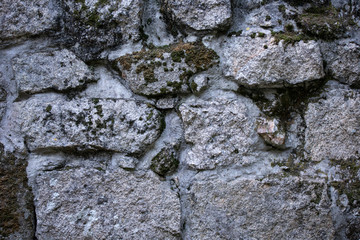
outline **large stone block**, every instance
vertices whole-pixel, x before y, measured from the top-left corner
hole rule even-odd
[[[323,98],[316,102],[309,104],[305,116],[306,126],[307,126],[305,138],[306,143],[305,147],[308,152],[311,159],[315,161],[327,160],[346,160],[360,157],[360,101],[360,95],[358,90],[354,90],[344,85],[331,81],[326,87],[322,94]]]
[[[71,52],[65,49],[59,51],[24,54],[18,57],[13,60],[13,68],[18,87],[20,93],[34,93],[48,91],[50,90],[63,91],[82,87],[86,83],[94,80],[93,74],[85,63],[80,60]]]
[[[221,29],[223,29],[229,26],[231,22],[232,15],[231,6],[231,1],[227,0],[184,0],[180,1],[174,0],[162,0],[163,4],[162,8],[165,13],[169,16],[171,20],[178,24],[184,25],[198,31]]]
[[[245,37],[232,37],[222,44],[222,55],[221,60],[225,75],[234,78],[237,83],[253,87],[282,87],[286,84],[296,84],[308,81],[320,79],[324,77],[323,62],[319,46],[315,41],[310,41],[306,43],[302,41],[292,44],[287,45],[283,42],[276,44],[273,38],[265,37],[263,38],[259,37],[255,38]]]
[[[189,208],[186,217],[186,228],[185,239],[304,239],[334,239],[334,228],[329,208],[329,203],[324,182],[311,182],[295,178],[279,180],[245,180],[240,178],[229,181],[214,177],[210,178],[203,178],[198,175],[188,191],[186,204]]]
[[[98,149],[129,153],[141,153],[146,147],[152,143],[159,137],[162,130],[162,117],[159,111],[154,108],[144,103],[137,102],[133,100],[115,99],[79,99],[68,101],[56,96],[50,95],[38,96],[25,101],[15,103],[10,118],[15,130],[21,133],[25,136],[25,140],[30,151],[52,149],[64,149],[83,150]]]
[[[168,183],[161,180],[153,173],[136,174],[119,169],[115,171],[104,171],[100,169],[82,167],[66,168],[61,170],[44,172],[36,178],[35,189],[35,204],[37,220],[36,236],[38,240],[53,239],[171,239],[180,239],[180,202],[176,192],[172,191]]]
[[[260,114],[259,110],[251,100],[241,96],[230,99],[225,99],[221,97],[206,101],[201,99],[191,99],[182,104],[179,109],[184,124],[185,134],[185,140],[189,143],[193,144],[190,150],[187,154],[186,163],[191,167],[199,169],[212,169],[218,166],[227,166],[241,163],[245,155],[248,155],[256,149],[256,145],[259,144],[259,137],[255,130],[256,126],[256,117]]]

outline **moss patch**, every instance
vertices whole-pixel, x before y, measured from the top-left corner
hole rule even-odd
[[[329,184],[338,190],[339,195],[345,194],[348,198],[350,206],[354,208],[360,208],[360,181],[358,175],[359,170],[360,172],[360,159],[352,158],[347,160],[332,160],[331,163],[332,166],[336,166],[340,169],[339,174],[341,177],[341,181],[333,181]]]
[[[310,35],[308,36],[326,40],[331,40],[335,39],[339,36],[346,31],[346,27],[351,22],[345,17],[339,17],[339,13],[334,7],[330,6],[324,7],[312,7],[308,8],[304,14],[298,16],[297,21],[297,25],[303,30],[305,34]]]
[[[4,147],[0,142],[0,216],[0,238],[2,239],[16,232],[33,231],[33,221],[32,214],[34,210],[32,201],[33,197],[29,187],[27,184],[26,163],[25,159],[18,159],[13,154],[4,152]],[[30,213],[30,216],[25,217],[24,209]],[[27,203],[24,206],[22,202]]]
[[[164,176],[176,170],[179,164],[179,161],[176,155],[176,151],[173,149],[168,148],[164,148],[152,159],[150,168],[159,175]]]

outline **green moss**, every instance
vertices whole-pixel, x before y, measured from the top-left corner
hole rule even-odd
[[[351,158],[347,160],[331,160],[331,166],[337,166],[340,170],[337,175],[340,176],[341,181],[333,181],[329,184],[338,190],[339,195],[345,194],[348,198],[350,206],[356,208],[360,207],[360,181],[358,177],[358,173],[360,170],[360,159],[355,158]]]
[[[286,8],[284,4],[280,5],[279,4],[278,10],[282,13],[284,14],[286,12]]]
[[[258,37],[263,38],[265,37],[265,33],[259,32],[258,33]]]
[[[148,115],[147,114],[146,120],[149,121],[154,115],[154,113],[152,109]]]
[[[264,49],[268,49],[268,45],[264,45]]]
[[[219,56],[211,49],[205,47],[202,43],[203,42],[187,43],[180,42],[176,44],[163,46],[148,50],[144,50],[123,56],[117,59],[116,62],[120,64],[123,69],[122,70],[130,71],[134,64],[136,67],[136,73],[139,74],[143,73],[143,76],[146,83],[152,83],[158,81],[154,75],[155,68],[159,68],[167,65],[166,61],[172,60],[172,69],[164,68],[164,71],[174,71],[175,63],[185,62],[187,66],[183,67],[182,72],[179,77],[179,80],[172,83],[168,83],[168,86],[173,87],[173,91],[181,90],[182,84],[186,83],[191,76],[201,71],[205,71],[218,63]],[[169,90],[165,88],[161,88],[158,95],[168,94]],[[170,59],[164,59],[164,55],[166,53],[170,53]],[[158,61],[162,58],[164,62]]]
[[[227,35],[228,37],[235,36],[241,36],[241,35],[243,31],[241,30],[237,31],[233,31],[227,34],[229,35]]]
[[[101,117],[103,117],[103,112],[102,105],[96,105],[95,108],[97,110],[96,114],[97,114]]]
[[[256,33],[253,33],[249,36],[254,39],[256,37]]]
[[[330,6],[323,6],[321,7],[312,7],[308,8],[304,14],[298,16],[297,21],[297,25],[303,30],[305,34],[309,35],[309,36],[325,40],[334,40],[340,36],[346,31],[346,27],[351,24],[351,18],[346,16],[340,17],[338,11],[334,7]]]
[[[175,51],[171,53],[171,57],[174,62],[181,62],[181,61],[185,56],[185,52],[182,50],[178,51]]]
[[[280,41],[284,41],[285,44],[293,44],[300,41],[307,41],[312,39],[308,36],[302,34],[298,34],[293,32],[272,32],[272,36],[275,38],[275,42],[278,44]]]
[[[197,90],[198,85],[193,81],[192,81],[190,85],[191,88],[193,92],[196,92]]]
[[[45,112],[51,112],[52,108],[52,106],[50,105],[48,105],[45,110],[47,111]]]
[[[150,169],[162,176],[164,176],[169,173],[174,172],[177,168],[179,164],[179,161],[174,150],[169,148],[163,148],[151,161]]]
[[[294,30],[294,26],[292,24],[289,24],[285,25],[285,30],[288,32],[293,32]]]
[[[154,63],[149,63],[151,64],[141,64],[137,66],[136,71],[137,74],[143,73],[144,80],[148,83],[153,83],[158,81],[156,77],[155,79],[155,72],[154,74],[155,67],[156,67]]]
[[[271,18],[268,14],[265,19],[265,21],[270,21],[271,19]]]

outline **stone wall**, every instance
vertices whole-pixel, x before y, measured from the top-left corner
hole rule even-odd
[[[0,239],[55,239],[245,239],[337,239],[360,240],[360,2],[356,0],[296,1],[292,0],[56,0],[3,0],[0,9]]]

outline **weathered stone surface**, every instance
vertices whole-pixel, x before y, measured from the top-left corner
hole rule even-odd
[[[27,0],[23,1],[13,0],[2,0],[0,8],[0,42],[14,38],[30,35],[34,35],[39,34],[51,29],[55,28],[57,24],[57,19],[60,14],[58,7],[56,5],[55,1],[51,0],[50,1],[44,0]]]
[[[281,124],[279,120],[274,118],[270,119],[264,118],[262,117],[257,120],[257,132],[265,141],[267,143],[275,147],[282,147],[285,143],[286,133]]]
[[[142,15],[143,1],[139,0],[118,1],[116,0],[83,1],[63,0],[63,7],[65,11],[64,17],[65,26],[65,30],[70,36],[72,41],[79,44],[72,49],[84,59],[87,60],[94,58],[102,50],[120,43],[131,41],[136,41],[140,39],[141,15]]]
[[[115,171],[105,171],[93,168],[77,167],[66,169],[56,171],[44,172],[36,177],[35,194],[35,203],[37,219],[36,237],[40,239],[180,239],[180,202],[175,192],[171,191],[167,182],[162,182],[152,173],[136,174],[119,169]]]
[[[5,113],[6,109],[6,102],[3,101],[6,101],[7,93],[4,89],[0,87],[0,123]]]
[[[24,54],[18,57],[13,60],[13,67],[19,91],[22,93],[31,93],[31,94],[50,90],[63,91],[70,89],[78,88],[90,81],[94,81],[94,76],[86,64],[79,59],[71,52],[65,49],[57,51],[28,54]]]
[[[16,157],[13,153],[4,150],[4,145],[0,142],[0,239],[32,239],[35,227],[33,210],[33,196],[27,183],[26,166],[26,159]]]
[[[192,80],[190,84],[191,89],[194,93],[198,93],[204,91],[208,86],[208,82],[209,78],[208,76],[204,74],[202,74],[195,76]]]
[[[324,182],[311,182],[297,178],[293,178],[278,180],[247,180],[235,179],[231,181],[225,181],[220,178],[203,179],[198,176],[187,193],[187,203],[189,207],[186,218],[186,230],[185,239],[308,239],[334,239],[334,228],[329,209],[329,203]]]
[[[324,77],[323,63],[319,46],[315,41],[310,41],[306,43],[302,41],[298,42],[293,45],[286,45],[281,42],[277,45],[272,38],[266,36],[263,38],[259,37],[255,38],[245,37],[232,37],[223,44],[222,48],[223,50],[221,58],[225,76],[234,77],[239,84],[251,86],[265,87],[267,86],[280,87],[286,84],[295,84],[307,81],[316,80]]]
[[[327,67],[330,73],[335,79],[339,81],[356,87],[360,87],[360,45],[355,41],[351,42],[347,41],[341,41],[336,44],[328,44],[330,43],[323,44],[322,48],[327,62]]]
[[[344,85],[332,81],[327,84],[324,92],[323,93],[323,98],[316,102],[309,104],[305,115],[306,127],[306,142],[305,147],[313,161],[319,161],[327,159],[332,160],[344,160],[360,157],[360,133],[360,95],[357,90],[353,90]]]
[[[113,99],[80,99],[68,101],[58,97],[50,95],[46,95],[39,97],[35,97],[25,101],[15,103],[11,116],[14,130],[18,131],[25,135],[25,140],[28,146],[31,151],[44,149],[75,149],[79,150],[100,149],[129,153],[141,153],[144,149],[158,138],[161,132],[162,124],[162,118],[160,112],[154,108],[143,103],[137,102],[133,100]]]
[[[112,157],[112,167],[117,168],[115,167],[120,167],[126,169],[135,169],[137,162],[138,164],[138,159],[134,158],[135,157],[130,157],[123,154],[121,154],[115,153]]]
[[[163,4],[162,10],[169,16],[171,20],[178,24],[184,25],[198,31],[219,29],[223,29],[229,26],[231,22],[232,13],[231,10],[231,1],[227,0],[194,0],[196,1],[188,0],[181,1],[171,0],[162,0]]]
[[[173,109],[175,107],[179,100],[178,98],[161,98],[156,101],[156,107],[160,109]]]
[[[207,48],[201,43],[180,43],[152,49],[147,51],[143,50],[132,54],[128,54],[119,58],[115,61],[119,69],[122,73],[122,77],[129,82],[130,88],[136,93],[148,96],[155,96],[167,94],[185,93],[190,91],[188,84],[189,78],[196,73],[208,69],[217,63],[218,55],[212,50]]]
[[[201,99],[191,99],[182,104],[179,109],[184,125],[186,141],[193,144],[186,157],[186,162],[190,167],[200,169],[212,169],[218,166],[227,166],[242,161],[243,156],[253,151],[260,139],[255,130],[256,124],[256,118],[259,114],[259,111],[255,104],[249,99],[240,96],[226,99],[221,97],[205,101]]]

